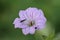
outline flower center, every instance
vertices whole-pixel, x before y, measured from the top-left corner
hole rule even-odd
[[[20,22],[25,24],[29,26],[30,27],[34,25],[35,23],[35,21],[26,21],[26,19],[22,20]]]
[[[34,21],[30,21],[28,25],[30,27],[34,25],[36,23]]]

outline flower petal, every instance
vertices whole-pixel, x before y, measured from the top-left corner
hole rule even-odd
[[[19,22],[21,21],[20,18],[16,18],[13,23],[16,29],[17,28],[26,28],[28,26],[22,23]]]
[[[39,26],[37,28],[41,30],[41,29],[45,28],[46,18],[44,16],[40,16],[42,17],[36,19],[35,21],[37,26]]]
[[[34,34],[35,32],[35,27],[30,27],[29,32],[30,34]]]
[[[15,25],[15,28],[26,28],[28,26],[26,25],[21,24],[23,23],[18,23],[13,25]]]
[[[45,25],[38,25],[37,29],[38,28],[40,30],[44,29],[45,27]]]
[[[28,13],[26,13],[28,17],[28,19],[31,19],[29,20],[33,19],[33,11],[32,13],[33,9],[34,8],[27,8],[26,11]]]
[[[29,34],[29,27],[22,29],[23,34],[25,35]]]
[[[20,22],[20,19],[18,18],[16,18],[13,23],[14,24],[16,24]]]
[[[29,7],[31,8],[29,8],[26,10],[27,12],[28,17],[31,19],[36,19],[40,17],[42,15],[44,15],[41,9],[33,8]]]
[[[46,18],[44,16],[40,16],[42,17],[38,18],[35,20],[36,24],[43,25],[46,23]]]
[[[44,14],[42,10],[40,8],[39,10],[40,16],[44,16]]]
[[[20,24],[18,23],[16,24],[14,24],[15,29],[16,28],[20,28]]]
[[[19,12],[20,19],[22,20],[27,19],[26,11],[22,10]]]
[[[26,9],[28,17],[31,19],[36,18],[37,14],[37,10],[38,12],[37,8],[30,8],[32,7],[28,8],[27,11]]]

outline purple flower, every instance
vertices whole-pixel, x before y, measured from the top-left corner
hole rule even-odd
[[[40,28],[40,30],[44,28],[45,27],[46,19],[41,9],[39,9],[30,7],[25,10],[20,10],[19,15],[20,18],[16,18],[13,23],[16,29],[17,28],[22,28],[22,31],[24,35],[30,34],[34,34],[35,32],[35,30],[39,30]]]

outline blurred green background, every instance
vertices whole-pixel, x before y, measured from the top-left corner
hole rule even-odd
[[[23,35],[21,29],[15,29],[13,23],[14,19],[17,17],[19,17],[18,14],[20,10],[24,10],[29,7],[35,7],[39,9],[42,9],[46,18],[47,18],[47,21],[48,23],[47,22],[48,27],[53,27],[51,28],[53,29],[54,27],[55,31],[55,35],[60,32],[60,0],[0,0],[0,40],[40,40],[40,37],[35,35],[38,35],[36,33],[33,35],[26,35],[28,36]],[[49,23],[49,26],[48,24]],[[50,25],[51,25],[52,26],[50,26]]]

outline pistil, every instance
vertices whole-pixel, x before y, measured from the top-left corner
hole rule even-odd
[[[36,23],[34,21],[30,21],[28,25],[29,27],[30,25],[30,27],[34,25]]]

